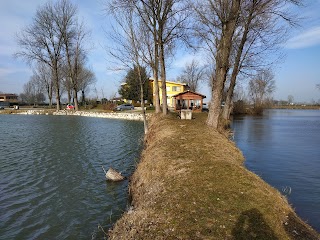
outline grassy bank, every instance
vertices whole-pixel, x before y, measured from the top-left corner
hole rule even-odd
[[[209,129],[205,124],[206,117],[204,113],[195,115],[195,119],[188,121],[179,120],[174,114],[167,117],[156,116],[149,121],[149,129],[141,161],[131,179],[130,190],[132,197],[132,207],[115,225],[110,234],[110,239],[270,239],[319,239],[319,235],[298,218],[283,196],[243,166],[243,156],[233,143],[220,134]]]
[[[276,105],[271,108],[273,109],[291,109],[308,110],[319,110],[320,108],[320,106],[318,105],[292,105],[276,106]]]

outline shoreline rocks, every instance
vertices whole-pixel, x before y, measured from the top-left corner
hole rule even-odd
[[[28,115],[61,115],[76,116],[93,117],[102,118],[117,119],[130,120],[139,121],[143,121],[143,116],[141,113],[133,112],[135,113],[127,112],[112,112],[108,113],[102,112],[97,112],[77,111],[64,110],[49,112],[46,110],[26,110],[28,111],[18,112],[15,114]],[[147,114],[147,118],[149,118],[150,114]]]
[[[122,113],[109,112],[111,113],[98,112],[94,112],[78,111],[74,111],[63,110],[59,111],[53,112],[53,115],[65,115],[78,116],[91,117],[104,118],[117,119],[132,120],[143,121],[143,117],[142,114],[138,113],[120,112]]]
[[[14,113],[14,112],[11,114],[27,115],[47,115],[51,114],[52,116],[52,113],[50,111],[46,110],[25,110],[27,111],[22,111]]]

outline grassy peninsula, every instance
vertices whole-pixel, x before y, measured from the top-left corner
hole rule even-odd
[[[284,197],[279,192],[243,166],[244,157],[233,142],[229,141],[225,136],[208,128],[205,124],[206,115],[202,113],[193,115],[196,119],[181,121],[174,114],[167,117],[155,116],[149,121],[149,132],[145,140],[145,148],[136,171],[132,177],[129,190],[132,197],[132,207],[115,225],[109,233],[111,239],[254,239],[320,239],[319,234],[312,229],[297,216]]]

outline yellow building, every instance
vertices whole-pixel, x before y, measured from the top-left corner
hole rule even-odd
[[[0,102],[5,102],[14,103],[18,103],[18,96],[15,94],[7,94],[1,93],[0,96]]]
[[[175,101],[176,100],[172,97],[175,95],[183,92],[189,90],[189,86],[185,83],[175,82],[170,81],[166,81],[167,101],[168,108],[169,107],[174,107]],[[161,80],[158,81],[159,86],[159,90],[160,104],[162,104],[162,92],[161,88],[162,84]],[[150,78],[150,81],[152,85],[153,95],[153,102],[155,102],[155,94],[154,79]]]

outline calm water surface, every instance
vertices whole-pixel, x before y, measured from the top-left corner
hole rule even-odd
[[[99,223],[106,231],[125,210],[127,202],[127,181],[116,183],[106,182],[102,166],[107,168],[111,166],[128,176],[133,172],[135,163],[138,159],[142,143],[143,127],[142,122],[68,116],[32,116],[0,115],[0,239],[103,239],[102,231],[98,229]]]
[[[246,159],[245,165],[249,169],[257,174],[270,184],[288,196],[289,201],[293,206],[298,214],[320,233],[320,125],[320,110],[267,110],[262,117],[247,116],[241,117],[236,117],[233,122],[234,135],[236,144],[242,151]]]

